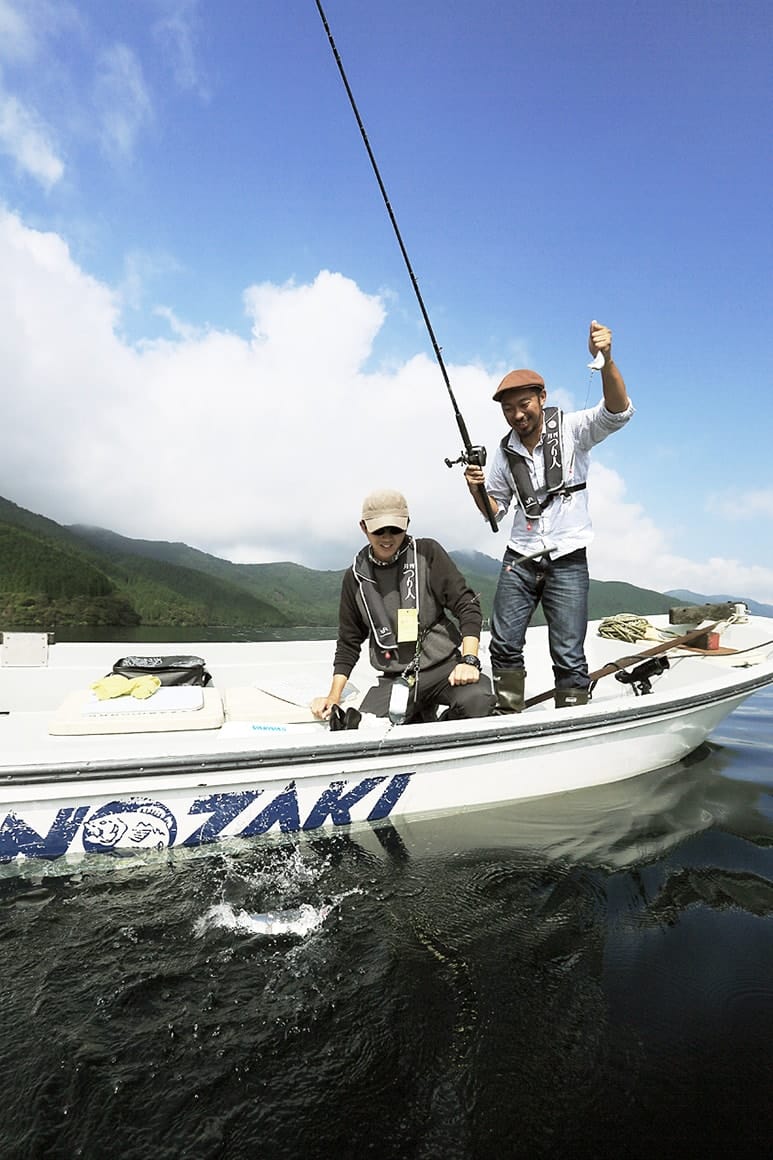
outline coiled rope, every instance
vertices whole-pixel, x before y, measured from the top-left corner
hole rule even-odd
[[[598,628],[598,635],[608,638],[620,640],[629,643],[644,639],[657,641],[666,640],[669,634],[662,634],[645,618],[636,614],[628,613],[620,613],[603,619]]]

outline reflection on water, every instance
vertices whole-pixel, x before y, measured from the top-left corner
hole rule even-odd
[[[58,878],[0,882],[4,1156],[102,1158],[116,1143],[127,1157],[405,1158],[642,1158],[764,1154],[773,1130],[771,1039],[773,1032],[773,695],[766,690],[733,715],[691,760],[631,781],[454,817],[418,820],[328,837],[247,841],[135,863],[105,864]],[[260,915],[325,916],[305,930],[266,929]],[[212,921],[212,917],[245,914],[253,921]]]
[[[632,779],[484,810],[427,820],[397,819],[393,825],[414,857],[424,851],[434,854],[472,848],[536,850],[549,857],[617,869],[658,858],[689,837],[723,826],[731,818],[733,826],[745,827],[759,837],[770,830],[769,796],[755,779],[748,783],[727,776],[739,758],[734,750],[710,743],[675,765]],[[757,773],[773,786],[773,769],[759,767]]]

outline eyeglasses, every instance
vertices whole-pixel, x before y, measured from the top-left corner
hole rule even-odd
[[[387,535],[396,536],[403,533],[404,529],[393,526],[384,526],[370,533],[380,538]]]

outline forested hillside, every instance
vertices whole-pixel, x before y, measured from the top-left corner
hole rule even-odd
[[[291,562],[246,565],[232,563],[177,542],[133,540],[108,530],[77,525],[67,528],[0,497],[0,631],[32,627],[52,629],[59,625],[194,627],[214,626],[260,628],[301,626],[324,627],[336,625],[342,571],[316,571]],[[623,612],[635,612],[646,616],[669,610],[674,597],[619,582],[591,581],[589,605],[591,619]],[[489,619],[500,561],[478,552],[451,552],[472,588],[480,594],[484,619]],[[534,623],[544,622],[538,610]]]
[[[52,627],[58,624],[80,624],[130,626],[141,623],[140,615],[129,599],[118,591],[108,576],[90,561],[53,538],[45,538],[0,522],[0,624],[9,627]]]
[[[285,612],[228,581],[208,577],[197,571],[126,552],[103,551],[74,532],[0,498],[0,625],[4,630],[79,625],[108,626],[147,625],[189,627],[212,625],[239,626],[282,626],[290,623]]]
[[[292,625],[329,626],[337,622],[342,571],[316,571],[291,562],[260,564],[235,564],[178,542],[133,540],[104,529],[75,525],[70,530],[93,548],[114,557],[140,556],[159,565],[165,563],[201,573],[245,591],[273,608]]]

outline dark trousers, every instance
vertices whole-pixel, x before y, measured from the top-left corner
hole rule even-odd
[[[490,656],[493,670],[523,669],[524,665],[523,651],[527,627],[537,605],[541,602],[548,628],[549,648],[556,688],[588,688],[588,668],[584,650],[584,641],[587,628],[589,580],[586,552],[584,548],[554,560],[523,560],[508,547],[505,554],[492,609]]]
[[[447,661],[420,672],[417,683],[411,688],[406,722],[431,721],[436,719],[436,711],[440,706],[447,709],[441,716],[450,720],[483,717],[490,715],[495,702],[489,678],[482,673],[478,682],[468,685],[452,686],[447,679],[459,661],[459,657],[452,657]],[[390,676],[379,677],[377,685],[368,690],[360,706],[361,711],[379,716],[388,716],[390,698],[395,677]]]

